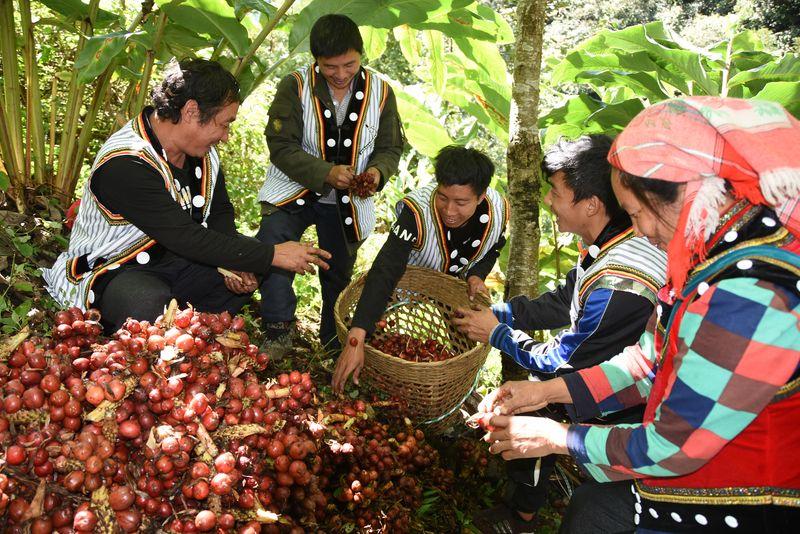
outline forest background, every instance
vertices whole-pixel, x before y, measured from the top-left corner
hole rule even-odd
[[[13,333],[38,310],[53,306],[42,292],[37,267],[48,265],[67,243],[62,212],[79,195],[93,156],[106,137],[142,107],[169,60],[195,55],[219,60],[238,75],[246,97],[221,155],[241,232],[254,235],[260,220],[256,197],[270,158],[263,135],[269,105],[280,77],[311,61],[306,40],[312,23],[325,12],[346,13],[360,24],[365,42],[365,64],[386,76],[395,87],[408,145],[397,174],[378,198],[379,228],[361,250],[357,271],[368,269],[394,217],[394,206],[406,193],[432,179],[431,157],[445,144],[464,143],[487,152],[496,164],[495,188],[507,193],[509,133],[527,125],[538,131],[545,147],[556,139],[591,132],[617,133],[642,107],[677,94],[722,94],[775,99],[797,115],[800,111],[800,1],[742,0],[593,0],[582,2],[527,0],[283,0],[155,0],[0,0],[0,206],[0,330]],[[558,284],[579,254],[572,235],[560,235],[542,199],[546,191],[535,170],[525,198],[512,198],[516,206],[530,206],[528,233],[513,235],[489,281],[496,298],[508,292],[509,252],[525,243],[533,251],[517,274],[517,291],[544,292]],[[544,32],[533,37],[542,58],[538,103],[518,109],[538,109],[538,116],[515,116],[512,94],[514,66],[529,60],[516,56],[527,26],[536,25],[530,13],[544,13]],[[301,305],[298,316],[314,323],[319,314],[319,289],[316,277],[298,277],[295,283]],[[528,158],[538,162],[538,139]]]

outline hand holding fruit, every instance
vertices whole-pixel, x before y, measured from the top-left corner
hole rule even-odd
[[[354,170],[352,166],[344,165],[334,165],[330,170],[324,181],[336,189],[345,189],[349,188],[354,176]]]
[[[238,271],[230,271],[234,274],[238,276],[238,278],[231,276],[225,276],[224,281],[227,289],[236,294],[241,294],[252,293],[258,286],[258,281],[253,273]]]
[[[337,362],[332,381],[334,392],[342,394],[345,384],[352,373],[354,384],[359,385],[359,376],[364,364],[364,344],[366,336],[366,331],[361,328],[354,327],[349,330],[347,341]]]
[[[490,308],[486,307],[473,307],[473,309],[462,308],[458,308],[452,321],[457,330],[467,335],[471,340],[484,343],[488,343],[492,332],[499,322]]]
[[[537,417],[494,415],[488,422],[488,426],[495,427],[483,438],[490,444],[490,451],[494,454],[501,454],[505,460],[539,457],[551,454],[569,454],[567,446],[567,436],[569,425],[547,418]]]
[[[510,415],[533,412],[546,407],[550,402],[548,398],[549,390],[553,384],[548,384],[557,380],[563,383],[563,379],[554,379],[550,381],[536,381],[528,380],[507,382],[497,389],[486,395],[479,405],[478,411],[500,415]]]
[[[330,268],[324,259],[331,259],[331,254],[325,250],[317,248],[308,243],[289,241],[275,245],[272,266],[300,274],[310,274],[315,271],[312,265],[316,265],[326,270]]]

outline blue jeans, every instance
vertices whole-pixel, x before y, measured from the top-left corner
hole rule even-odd
[[[321,324],[319,333],[322,344],[334,349],[338,348],[334,315],[334,306],[338,296],[350,282],[360,243],[348,243],[342,230],[336,205],[313,202],[294,213],[279,209],[268,215],[262,216],[260,228],[256,237],[262,242],[273,245],[289,241],[298,241],[309,226],[316,225],[319,247],[331,253],[332,257],[327,262],[331,268],[326,271],[319,268],[319,274],[322,296]],[[263,280],[260,287],[261,297],[261,317],[264,324],[295,320],[297,300],[292,285],[295,273],[273,268]]]

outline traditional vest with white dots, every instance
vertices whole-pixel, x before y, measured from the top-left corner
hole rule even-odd
[[[202,194],[190,199],[184,198],[189,188],[180,189],[173,177],[167,161],[152,145],[144,127],[144,116],[142,112],[109,138],[101,148],[92,166],[90,176],[85,186],[78,215],[71,233],[68,250],[60,255],[51,269],[43,269],[43,275],[47,289],[54,299],[64,306],[76,306],[84,310],[94,302],[93,284],[97,277],[108,271],[116,269],[126,262],[133,261],[143,264],[150,260],[147,250],[155,244],[154,240],[119,215],[114,213],[100,203],[90,189],[91,177],[97,169],[114,157],[134,156],[154,169],[162,176],[166,190],[181,205],[191,202],[194,207],[203,209],[201,224],[205,225],[210,212],[213,193],[220,166],[218,154],[213,147],[205,156],[200,166],[195,169],[195,176],[200,181]]]
[[[486,197],[489,207],[488,212],[480,216],[481,230],[474,240],[458,249],[448,244],[448,230],[441,220],[434,206],[437,184],[434,182],[412,192],[396,205],[398,214],[404,206],[409,208],[414,214],[419,232],[408,261],[409,264],[428,268],[456,276],[463,277],[475,264],[479,262],[498,241],[505,231],[510,212],[508,208],[507,200],[492,188],[487,188]]]
[[[341,127],[337,126],[335,109],[327,108],[313,92],[319,75],[313,66],[291,73],[297,79],[298,93],[302,104],[303,126],[302,149],[309,154],[337,164],[346,164],[352,166],[357,174],[363,173],[367,168],[378,133],[381,115],[389,90],[388,84],[377,76],[363,68],[355,78],[350,102],[345,120]],[[282,207],[300,207],[310,202],[315,202],[321,195],[306,188],[290,178],[272,163],[268,168],[265,181],[259,192],[258,200]],[[337,202],[342,226],[349,241],[357,242],[367,238],[374,228],[376,220],[373,198],[351,197],[348,190],[336,190]]]

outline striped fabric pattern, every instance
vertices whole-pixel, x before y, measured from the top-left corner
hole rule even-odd
[[[479,244],[478,250],[466,264],[453,264],[454,269],[447,268],[451,259],[446,250],[445,238],[442,234],[444,227],[440,222],[433,206],[437,184],[433,182],[412,192],[396,205],[396,211],[398,215],[405,205],[414,213],[418,227],[418,240],[409,257],[409,264],[462,276],[481,260],[500,238],[505,231],[509,215],[507,200],[492,188],[487,188],[486,197],[489,204],[489,221],[486,234]]]
[[[52,268],[42,270],[48,292],[63,306],[76,306],[84,310],[94,302],[94,296],[91,287],[96,277],[106,271],[117,268],[154,244],[150,238],[119,215],[112,213],[100,203],[91,190],[91,174],[111,158],[125,156],[136,156],[152,167],[163,177],[166,190],[177,201],[177,191],[168,164],[145,138],[141,114],[110,137],[101,148],[90,171],[90,177],[85,186],[77,219],[71,233],[68,249],[58,257]],[[219,156],[213,147],[204,159],[200,178],[203,182],[203,189],[205,200],[202,223],[210,213],[212,194],[219,169]],[[75,273],[75,265],[80,257],[86,257],[90,270],[84,273]],[[101,265],[96,262],[99,258],[106,259]]]
[[[800,364],[800,327],[800,299],[769,283],[752,278],[729,278],[712,285],[688,307],[678,330],[678,349],[664,399],[657,404],[653,423],[609,427],[573,425],[569,429],[568,444],[570,452],[589,474],[599,481],[648,476],[664,477],[690,473],[703,465],[744,429],[794,375]],[[608,362],[579,372],[595,403],[606,412],[646,400],[652,380],[655,358],[652,321],[638,347],[632,347]]]
[[[381,113],[388,93],[388,85],[380,77],[364,69],[367,78],[364,111],[359,118],[360,124],[357,128],[354,155],[354,159],[351,163],[357,174],[363,173],[367,168],[378,133]],[[321,138],[322,122],[314,93],[312,65],[307,68],[292,74],[298,79],[304,126],[301,146],[305,152],[324,159],[325,143]],[[258,194],[258,201],[278,205],[284,205],[306,195],[309,190],[290,178],[273,163],[267,169],[265,181]],[[373,198],[352,197],[350,201],[354,211],[356,228],[361,239],[367,238],[374,228],[376,220]]]

